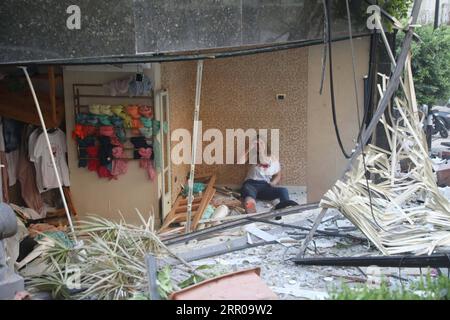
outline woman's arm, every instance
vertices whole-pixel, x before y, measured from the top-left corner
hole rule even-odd
[[[272,177],[270,184],[271,186],[275,186],[279,184],[281,180],[281,171],[280,171]]]

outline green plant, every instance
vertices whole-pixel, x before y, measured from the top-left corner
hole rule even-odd
[[[149,299],[145,292],[148,292],[147,269],[145,262],[146,253],[151,253],[160,258],[165,258],[175,255],[160,240],[154,232],[152,217],[146,222],[140,214],[142,226],[127,225],[123,220],[118,223],[99,217],[92,216],[81,222],[76,227],[77,238],[83,242],[73,246],[59,239],[43,234],[42,243],[48,244],[40,259],[48,266],[43,275],[27,279],[30,291],[49,291],[56,299],[95,299],[102,300],[135,299]],[[160,295],[165,299],[177,287],[172,276],[172,271],[170,267],[163,267],[157,274]],[[211,276],[192,269],[186,262],[181,261],[187,269],[189,276],[194,275],[197,282]],[[72,291],[68,284],[73,284],[73,280],[77,280],[80,287]],[[79,279],[73,277],[74,270]]]
[[[430,26],[427,26],[417,29],[417,33],[421,40],[412,44],[412,66],[418,103],[432,106],[438,104],[445,104],[450,97],[450,27],[443,26],[435,30]]]
[[[386,280],[382,281],[379,287],[376,288],[365,285],[360,285],[353,287],[343,284],[339,288],[335,287],[330,290],[330,299],[333,300],[450,300],[450,279],[445,276],[434,278],[429,275],[422,277],[417,281],[407,286],[403,286],[398,288],[391,288]]]
[[[379,0],[379,4],[386,12],[400,20],[407,18],[409,11],[410,8],[413,2],[413,0]]]

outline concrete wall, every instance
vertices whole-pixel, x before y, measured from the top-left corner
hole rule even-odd
[[[140,223],[139,219],[135,211],[136,207],[144,216],[148,216],[151,211],[155,210],[155,217],[159,217],[159,208],[157,182],[151,182],[143,169],[139,168],[139,161],[133,160],[128,162],[128,172],[117,180],[110,181],[98,178],[96,173],[88,171],[87,168],[78,168],[78,162],[76,142],[70,137],[74,126],[74,109],[72,83],[105,83],[111,80],[126,77],[127,73],[107,72],[85,72],[64,70],[64,83],[68,150],[68,161],[70,173],[71,189],[72,195],[76,209],[81,217],[87,214],[94,214],[113,219],[119,218],[118,211],[119,209],[129,223]],[[109,104],[119,104],[136,103],[136,100],[124,99],[113,99],[104,98],[100,99],[85,99],[82,104],[96,103]],[[140,102],[153,104],[153,100],[149,99]]]
[[[340,150],[337,141],[332,120],[332,115],[329,88],[329,71],[327,67],[323,95],[319,94],[321,75],[321,68],[322,46],[311,46],[309,50],[308,89],[308,108],[307,112],[308,118],[307,176],[308,202],[319,201],[322,196],[335,182],[341,175],[347,162]],[[358,130],[358,124],[353,77],[351,53],[348,40],[333,44],[333,61],[334,81],[338,126],[347,152],[351,152],[354,145]],[[355,40],[356,61],[360,112],[362,118],[364,93],[363,88],[363,78],[368,72],[369,46],[369,38]]]
[[[435,14],[435,0],[423,0],[422,3],[421,8],[418,19],[418,23],[423,25],[430,24],[434,24]],[[450,0],[440,0],[440,10],[439,25],[450,24]]]

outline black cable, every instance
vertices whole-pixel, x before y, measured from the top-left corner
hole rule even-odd
[[[326,12],[327,26],[328,40],[327,38],[328,46],[329,64],[330,88],[330,92],[332,112],[333,123],[336,135],[337,140],[342,153],[346,159],[351,159],[351,154],[347,153],[343,145],[341,138],[340,133],[337,122],[336,109],[335,95],[334,90],[333,73],[332,44],[331,37],[332,39],[331,30],[331,19],[330,4],[330,0],[325,1]]]
[[[364,169],[364,175],[367,189],[368,193],[369,203],[371,215],[374,222],[381,230],[387,232],[378,222],[374,214],[373,207],[372,194],[369,181],[367,174],[368,170],[367,169],[366,158],[362,144],[363,144],[362,137],[362,131],[363,123],[360,118],[359,113],[359,100],[357,87],[356,76],[355,57],[354,52],[353,39],[353,35],[351,21],[351,15],[350,11],[349,0],[346,0],[346,5],[348,25],[349,38],[351,46],[352,56],[353,78],[354,78],[356,107],[358,112],[358,119],[360,130],[358,136],[359,142],[362,148],[362,157]]]

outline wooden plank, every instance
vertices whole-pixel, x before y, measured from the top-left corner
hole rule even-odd
[[[202,197],[200,196],[196,197],[195,197],[193,201],[193,205],[195,203],[200,203],[202,199]],[[187,205],[187,200],[186,198],[182,198],[180,202],[178,203],[181,205]]]
[[[64,194],[66,198],[68,205],[70,211],[73,216],[77,216],[77,212],[73,202],[71,193],[70,188],[71,187],[63,187]]]
[[[180,213],[187,212],[187,207],[188,206],[184,205],[179,207],[175,210],[175,213]],[[197,211],[200,205],[200,203],[198,203],[192,206],[192,211]]]
[[[192,209],[192,215],[193,219],[192,230],[195,230],[202,216],[204,211],[214,195],[215,191],[214,186],[216,180],[216,176],[214,175],[212,176],[200,176],[195,179],[195,182],[203,182],[203,181],[207,183],[206,189],[202,193],[202,194],[194,198]],[[162,226],[159,231],[159,234],[167,233],[170,228],[170,225],[174,223],[185,222],[187,221],[187,199],[180,195],[179,195],[177,199],[174,204],[172,209],[167,216]]]
[[[56,94],[56,84],[54,68],[53,66],[49,66],[48,69],[49,92],[50,105],[51,109],[51,115],[53,123],[56,124],[57,122],[57,115]]]
[[[192,226],[192,230],[195,231],[202,216],[204,211],[206,210],[206,208],[212,199],[215,193],[215,191],[214,187],[216,179],[216,175],[213,175],[209,181],[206,189],[201,203],[196,214],[194,215],[193,216]]]

